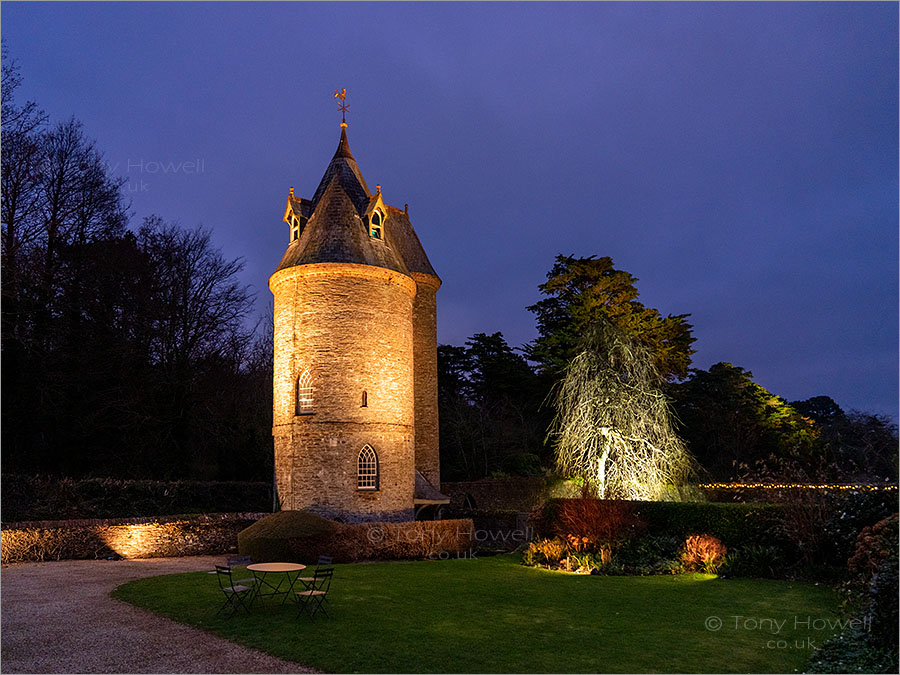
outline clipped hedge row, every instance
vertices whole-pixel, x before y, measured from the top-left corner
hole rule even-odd
[[[107,478],[76,479],[3,474],[0,495],[0,508],[4,522],[61,519],[114,518],[143,517],[192,513],[263,512],[272,510],[271,484],[263,482],[225,482],[130,480]]]
[[[782,506],[767,504],[722,503],[704,502],[667,502],[629,501],[631,513],[646,525],[646,533],[650,535],[668,535],[684,537],[697,534],[709,534],[721,540],[726,546],[763,545],[782,545],[786,543],[781,526]],[[573,500],[555,499],[548,502],[535,522],[538,532],[543,536],[553,536],[562,503]]]
[[[721,540],[728,547],[752,545],[783,545],[787,543],[781,525],[782,505],[751,503],[656,502],[635,502],[636,514],[648,524],[649,533],[685,536],[700,534],[709,534]]]
[[[255,562],[287,561],[305,563],[315,562],[319,555],[331,555],[337,563],[371,560],[439,558],[465,554],[474,546],[474,526],[471,519],[402,522],[398,523],[378,522],[345,524],[333,521],[302,511],[282,511],[263,518],[238,534],[238,545],[241,555],[250,555]]]
[[[133,558],[168,557],[225,553],[234,551],[238,532],[265,515],[260,513],[234,513],[151,518],[105,519],[70,521],[21,522],[8,525],[0,533],[0,560],[3,564],[78,559]]]

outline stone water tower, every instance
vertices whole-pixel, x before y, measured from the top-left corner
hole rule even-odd
[[[310,200],[297,197],[291,187],[284,215],[290,242],[268,285],[274,296],[274,412],[273,425],[276,488],[282,510],[303,509],[342,520],[410,520],[433,513],[450,499],[441,494],[438,439],[436,332],[436,292],[442,283],[430,263],[409,220],[408,210],[386,205],[379,186],[371,193],[349,148],[346,123],[342,122],[339,146]]]

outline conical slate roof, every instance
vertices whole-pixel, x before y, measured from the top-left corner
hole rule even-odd
[[[342,127],[341,136],[338,147],[311,201],[314,210],[329,185],[335,178],[347,192],[358,209],[367,201],[371,193],[351,152],[347,138],[346,127]]]
[[[451,502],[450,497],[440,492],[435,488],[431,484],[420,471],[416,470],[415,473],[414,498],[414,503],[419,504],[446,504]]]
[[[350,150],[345,126],[342,125],[341,138],[337,149],[311,200],[289,197],[289,208],[305,222],[298,240],[291,242],[276,271],[294,266],[326,262],[354,263],[385,268],[407,275],[422,273],[437,277],[412,227],[406,211],[385,205],[387,213],[383,240],[370,237],[365,213],[381,195],[372,195]]]

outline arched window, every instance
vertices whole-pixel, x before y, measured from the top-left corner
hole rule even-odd
[[[383,227],[384,219],[383,214],[377,210],[372,213],[370,220],[370,236],[375,239],[383,239]]]
[[[358,490],[379,490],[379,470],[377,454],[371,446],[366,444],[359,453],[358,458]]]
[[[367,392],[364,390],[362,393],[361,403],[361,407],[367,407]]]
[[[302,372],[297,379],[296,398],[296,415],[308,414],[313,412],[313,391],[311,375],[308,369]]]

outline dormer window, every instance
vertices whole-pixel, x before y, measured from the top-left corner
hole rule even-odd
[[[300,230],[299,221],[295,215],[290,215],[291,235],[291,241],[297,241],[299,238]]]
[[[370,217],[370,235],[372,238],[382,240],[383,238],[383,230],[384,216],[379,210],[375,210]]]

